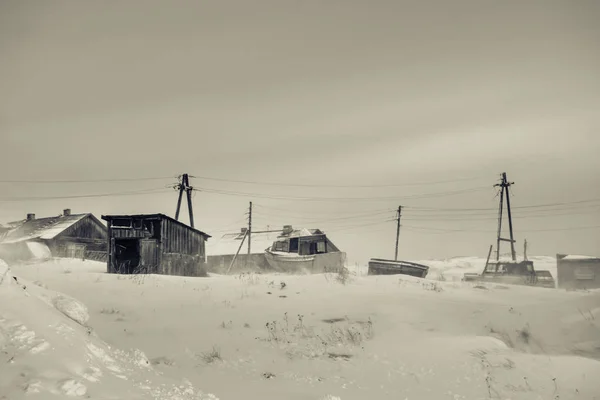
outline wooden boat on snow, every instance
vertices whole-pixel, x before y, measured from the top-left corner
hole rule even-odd
[[[290,273],[321,273],[325,270],[337,270],[345,265],[345,253],[340,251],[328,238],[325,233],[317,229],[299,229],[295,230],[289,225],[285,225],[282,233],[272,245],[265,249],[265,257],[271,268],[275,271]]]
[[[369,260],[368,268],[368,275],[395,275],[400,274],[413,276],[421,278],[425,278],[428,273],[429,267],[424,265],[406,261],[399,261],[375,258]]]

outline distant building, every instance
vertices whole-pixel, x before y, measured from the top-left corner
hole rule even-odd
[[[142,214],[138,215],[113,215],[101,216],[108,223],[108,249],[107,272],[125,274],[148,273],[185,276],[206,276],[206,258],[205,243],[211,236],[163,214]]]
[[[23,261],[38,258],[58,257],[100,260],[106,260],[107,227],[91,213],[79,214],[72,214],[70,209],[65,209],[61,215],[52,217],[36,218],[34,213],[28,214],[25,220],[12,222],[9,229],[3,229],[3,233],[0,233],[0,257],[8,262]]]
[[[596,257],[575,255],[569,255],[557,254],[557,287],[567,289],[591,289],[600,288],[600,258]]]
[[[335,270],[345,265],[346,254],[338,249],[331,241],[324,232],[318,229],[294,228],[290,225],[285,225],[283,229],[251,232],[251,251],[248,255],[247,238],[241,248],[240,245],[246,233],[246,228],[242,228],[238,233],[225,234],[208,248],[208,267],[210,272],[225,273],[229,267],[238,249],[241,249],[231,271],[235,272],[252,270],[285,272],[292,273],[302,272],[321,273],[326,269]]]

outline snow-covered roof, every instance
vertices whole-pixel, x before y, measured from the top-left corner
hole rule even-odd
[[[564,257],[563,256],[562,260],[600,260],[600,258],[592,256],[578,255],[568,255]]]
[[[70,215],[62,215],[54,217],[40,218],[22,221],[18,226],[5,233],[0,242],[2,244],[7,244],[21,242],[36,239],[53,239],[60,234],[84,218],[92,214],[72,214]]]
[[[319,229],[298,228],[287,234],[284,234],[283,230],[272,231],[252,232],[251,237],[251,254],[261,254],[277,240],[280,239],[298,237],[305,237],[323,234]],[[244,234],[243,232],[225,234],[215,241],[207,242],[206,248],[208,256],[215,255],[231,255],[237,252]],[[247,254],[247,237],[239,254]]]

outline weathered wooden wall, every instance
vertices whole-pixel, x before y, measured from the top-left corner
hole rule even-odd
[[[161,249],[163,253],[174,253],[192,255],[196,256],[197,255],[204,259],[205,253],[205,241],[203,235],[195,231],[188,229],[187,227],[169,219],[163,219],[161,222]]]
[[[116,272],[112,269],[115,240],[124,239],[137,239],[140,252],[140,272],[186,276],[206,276],[205,249],[205,236],[183,224],[164,217],[160,218],[154,217],[145,221],[152,224],[152,233],[147,229],[126,228],[111,226],[108,231],[112,240],[108,240],[109,254],[107,261],[107,272],[111,273]]]
[[[96,239],[107,240],[107,230],[105,226],[99,222],[96,222],[91,216],[87,216],[65,230],[56,237],[58,238],[63,238],[67,237],[72,238],[77,238]]]
[[[91,239],[69,238],[58,238],[60,239],[44,241],[51,251],[53,257],[57,257],[83,259],[88,259],[98,261],[107,261],[107,239]]]

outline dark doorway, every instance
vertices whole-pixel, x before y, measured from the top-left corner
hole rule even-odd
[[[299,247],[299,242],[298,238],[292,238],[290,239],[289,252],[295,253],[298,253]]]
[[[114,261],[117,273],[124,274],[131,274],[136,273],[140,263],[140,258],[139,243],[137,239],[117,239],[115,242],[115,259]]]

